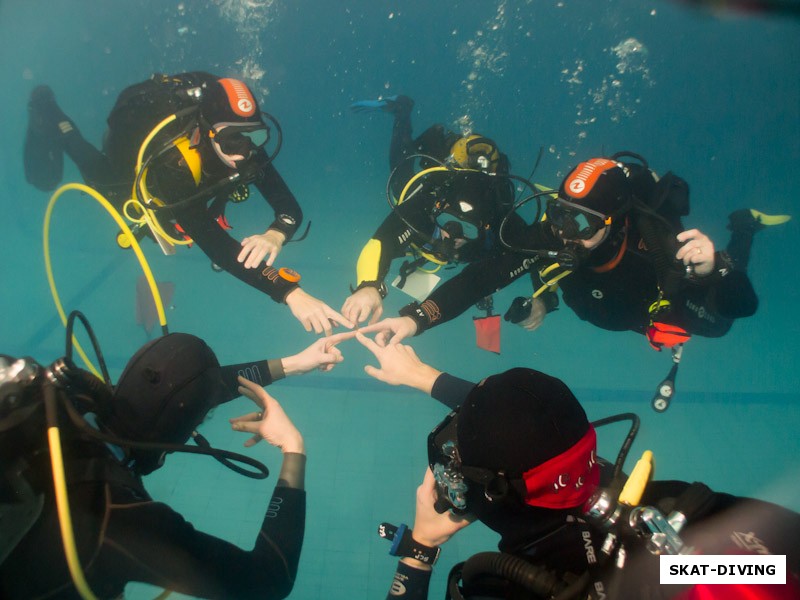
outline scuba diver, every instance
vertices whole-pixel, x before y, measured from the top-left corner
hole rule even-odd
[[[441,124],[433,125],[416,138],[412,138],[411,111],[414,105],[412,98],[400,95],[373,101],[359,101],[350,106],[355,112],[382,111],[393,114],[394,120],[389,156],[391,173],[387,186],[387,198],[392,211],[363,248],[357,261],[357,281],[340,312],[353,323],[368,321],[373,324],[382,316],[382,302],[388,293],[385,278],[394,259],[409,255],[393,285],[415,297],[424,298],[440,279],[432,274],[444,266],[473,262],[499,251],[496,232],[501,220],[513,204],[514,188],[508,175],[509,160],[491,139],[472,133],[461,135],[445,130]],[[414,173],[417,159],[422,170]]]
[[[381,345],[359,332],[357,339],[376,356],[380,366],[365,366],[366,373],[390,385],[405,385],[427,393],[451,409],[450,413],[428,436],[428,464],[416,497],[416,512],[413,526],[382,523],[377,533],[392,542],[389,553],[400,558],[387,599],[424,600],[441,546],[463,528],[478,520],[500,535],[499,552],[482,552],[455,566],[449,575],[447,598],[588,599],[628,600],[633,598],[699,600],[790,599],[800,594],[800,514],[767,502],[712,491],[702,483],[651,480],[652,454],[648,450],[628,477],[622,468],[639,426],[639,418],[630,412],[590,423],[579,401],[563,381],[532,369],[517,368],[491,376],[475,384],[444,373],[422,362],[410,347],[400,344]],[[682,553],[710,555],[786,555],[786,584],[695,585],[660,585],[659,555]],[[596,454],[596,427],[629,419],[632,426],[613,465]]]
[[[480,299],[504,287],[529,272],[535,288],[532,297],[517,297],[504,318],[532,331],[559,305],[557,291],[560,287],[563,300],[579,318],[605,330],[643,333],[654,348],[671,347],[676,366],[681,346],[692,334],[717,338],[727,333],[735,319],[751,316],[757,309],[758,299],[746,272],[754,235],[766,227],[786,222],[790,217],[766,215],[754,209],[736,210],[729,217],[730,239],[726,251],[717,251],[712,241],[698,229],[685,230],[680,218],[689,215],[689,185],[671,171],[659,178],[639,155],[624,151],[609,158],[594,158],[579,164],[564,179],[559,189],[540,192],[528,198],[546,196],[547,203],[543,218],[528,225],[521,234],[502,224],[497,234],[507,251],[473,263],[432,293],[425,303],[412,303],[400,310],[401,317],[377,323],[367,332],[381,329],[391,332],[393,343],[455,318]],[[663,394],[654,400],[654,409],[664,411],[670,400]],[[518,201],[512,216],[523,203]]]
[[[30,358],[0,357],[0,451],[3,458],[0,473],[0,595],[4,598],[121,598],[126,582],[139,581],[202,598],[285,598],[294,586],[304,534],[306,493],[304,487],[306,457],[303,438],[277,401],[260,387],[281,378],[317,369],[328,370],[341,360],[336,337],[318,340],[301,353],[283,359],[221,366],[206,342],[190,334],[172,333],[147,343],[131,358],[115,386],[110,385],[101,353],[102,379],[72,364],[69,343],[66,357],[44,368]],[[168,452],[179,451],[211,455],[241,474],[260,479],[269,475],[266,467],[255,459],[212,447],[196,430],[214,407],[244,394],[258,406],[257,411],[231,419],[232,430],[248,434],[247,447],[263,439],[283,452],[283,463],[271,499],[264,498],[264,520],[254,533],[254,547],[248,552],[225,540],[198,531],[169,505],[151,499],[141,478],[161,467]],[[240,467],[231,460],[252,466],[256,471]],[[183,446],[191,436],[197,445]]]
[[[285,303],[307,331],[331,333],[331,322],[350,325],[327,305],[298,287],[299,275],[291,270],[272,267],[283,246],[291,240],[304,217],[298,203],[273,164],[283,139],[276,119],[261,111],[247,84],[233,78],[219,78],[203,71],[171,75],[157,74],[122,91],[107,119],[108,127],[101,152],[86,140],[71,119],[60,109],[49,86],[34,88],[29,103],[29,121],[24,150],[26,180],[42,191],[51,191],[61,182],[64,152],[73,160],[87,184],[106,196],[118,211],[137,223],[135,237],[151,236],[167,255],[175,252],[174,246],[195,243],[210,257],[214,270],[224,270],[278,302]],[[249,236],[239,242],[230,236],[224,210],[227,203],[247,200],[250,186],[254,185],[275,211],[275,218],[265,232]],[[277,133],[274,151],[266,153],[272,134],[268,121]],[[116,239],[123,249],[132,245],[123,232]]]

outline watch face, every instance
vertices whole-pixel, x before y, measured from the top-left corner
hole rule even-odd
[[[279,220],[288,225],[294,225],[296,224],[296,220],[292,217],[290,215],[282,214],[278,217]]]

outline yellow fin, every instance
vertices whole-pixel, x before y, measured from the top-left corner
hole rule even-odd
[[[755,209],[749,209],[754,219],[760,224],[764,226],[770,226],[779,225],[787,222],[791,219],[791,215],[768,215]]]

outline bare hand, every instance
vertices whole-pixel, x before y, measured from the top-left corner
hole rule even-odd
[[[370,333],[376,333],[380,334],[375,338],[385,342],[387,339],[389,344],[394,344],[398,343],[407,337],[413,337],[417,331],[417,326],[413,319],[409,317],[396,317],[394,318],[388,318],[370,325],[361,329],[361,333],[365,334]]]
[[[342,307],[342,314],[354,323],[359,323],[364,321],[371,317],[369,324],[377,322],[383,312],[382,300],[380,294],[376,288],[367,286],[356,291],[346,299]]]
[[[515,324],[529,331],[533,331],[541,325],[547,313],[546,306],[543,300],[537,297],[538,298],[533,298],[529,316]]]
[[[313,331],[318,334],[324,332],[326,336],[330,336],[332,332],[332,325],[340,324],[352,329],[353,325],[350,321],[323,302],[311,296],[300,288],[296,288],[287,295],[286,302],[292,313],[301,323],[307,332]]]
[[[360,332],[356,332],[356,339],[374,354],[380,365],[380,369],[367,364],[364,368],[365,372],[372,377],[391,385],[406,385],[424,392],[430,394],[436,379],[440,376],[441,372],[422,362],[411,347],[403,344],[387,344],[382,341],[374,341],[365,336]]]
[[[303,437],[286,414],[279,403],[260,386],[240,376],[238,380],[240,385],[238,391],[243,395],[249,398],[257,405],[262,408],[262,411],[229,419],[233,430],[255,434],[243,444],[247,447],[254,445],[263,439],[283,452],[305,453]]]
[[[286,376],[303,374],[316,369],[327,372],[331,370],[335,365],[343,361],[342,352],[335,346],[340,342],[355,336],[356,332],[345,332],[319,339],[298,354],[281,359]]]
[[[263,234],[254,235],[243,239],[241,243],[242,249],[237,258],[238,262],[244,262],[245,268],[255,268],[259,267],[263,259],[268,255],[266,262],[267,266],[272,266],[275,259],[281,250],[286,237],[284,233],[273,229],[269,229]]]
[[[412,535],[413,539],[427,546],[439,546],[449,540],[453,535],[473,522],[476,518],[471,515],[457,515],[448,510],[441,514],[435,510],[434,505],[436,498],[436,489],[435,478],[429,467],[425,472],[422,484],[418,487],[416,495],[416,511]]]
[[[715,250],[713,242],[707,236],[697,229],[692,229],[679,233],[676,239],[683,244],[676,254],[676,259],[682,261],[685,266],[693,265],[695,275],[701,277],[709,275],[713,270],[715,259]]]

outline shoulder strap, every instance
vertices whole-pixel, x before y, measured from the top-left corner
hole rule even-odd
[[[67,483],[69,485],[81,483],[100,482],[106,482],[126,487],[135,491],[142,497],[149,498],[140,478],[115,461],[109,458],[91,458],[85,459],[72,460],[65,466]]]
[[[669,171],[656,182],[652,197],[648,203],[651,209],[666,216],[679,217],[687,216],[689,213],[689,188],[688,184],[684,179]]]

